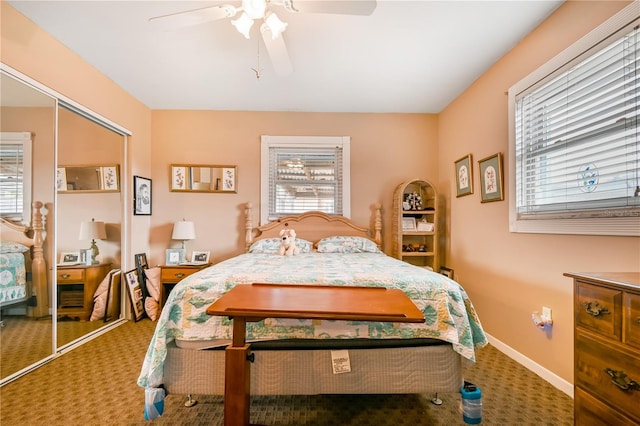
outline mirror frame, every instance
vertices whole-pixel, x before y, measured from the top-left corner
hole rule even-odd
[[[189,192],[212,193],[237,193],[237,166],[233,165],[190,164],[170,164],[170,175],[169,188],[171,192]],[[219,173],[212,172],[210,177],[209,186],[214,185],[214,189],[208,189],[201,187],[193,189],[193,185],[202,182],[194,182],[194,168],[202,169],[200,168],[220,169]],[[219,189],[221,185],[227,189]],[[216,179],[215,184],[213,179]]]
[[[97,165],[61,165],[57,167],[56,174],[56,188],[58,193],[84,193],[107,192],[120,192],[120,183],[119,164],[101,166]],[[70,189],[69,185],[74,185],[68,181],[68,169],[84,169],[82,176],[93,175],[95,170],[96,181],[90,182],[83,180],[84,184],[88,186],[93,183],[98,189]]]

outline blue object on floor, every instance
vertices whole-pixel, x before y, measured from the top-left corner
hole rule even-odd
[[[474,384],[465,381],[462,389],[461,390],[462,399],[463,417],[464,422],[468,424],[480,424],[482,421],[482,394],[480,389]]]

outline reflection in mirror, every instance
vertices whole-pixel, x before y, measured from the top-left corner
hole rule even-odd
[[[49,297],[52,279],[46,272],[52,266],[53,239],[53,200],[52,179],[54,167],[56,99],[3,71],[0,74],[0,129],[2,136],[0,147],[0,206],[2,217],[11,219],[13,226],[0,219],[0,238],[2,242],[2,252],[0,256],[0,273],[3,277],[0,289],[0,342],[0,384],[6,383],[31,366],[53,355],[53,322],[49,312],[50,302]],[[29,251],[23,252],[15,242],[27,247],[35,247],[33,258]],[[36,214],[31,208],[32,202],[42,203],[47,208],[40,208]],[[20,225],[41,230],[24,234]]]
[[[123,208],[122,195],[119,191],[119,169],[124,157],[124,139],[122,135],[78,113],[62,102],[58,114],[58,164],[56,172],[56,185],[59,193],[57,207],[58,228],[56,254],[58,260],[62,253],[87,253],[94,243],[99,249],[97,258],[85,257],[86,262],[57,267],[56,280],[57,310],[57,347],[63,347],[86,335],[99,329],[109,322],[119,318],[121,310],[120,299],[113,297],[120,283],[118,272],[121,265],[121,236]],[[86,231],[93,228],[85,225],[92,222],[101,225],[101,231],[91,236]],[[104,165],[86,166],[97,158],[104,161]],[[106,310],[107,300],[111,301],[108,316]]]
[[[237,193],[237,167],[229,165],[189,165],[173,164],[171,167],[171,177],[170,190],[174,192],[208,192],[231,193]]]
[[[76,192],[119,191],[119,169],[118,165],[110,165],[108,166],[58,166],[56,173],[56,189],[60,192]]]

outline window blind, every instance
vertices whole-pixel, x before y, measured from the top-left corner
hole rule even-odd
[[[285,215],[302,213],[306,211],[315,210],[322,211],[329,214],[343,214],[343,168],[343,148],[338,146],[309,148],[301,147],[290,148],[286,147],[269,147],[269,217],[274,218]]]
[[[23,207],[25,194],[24,189],[25,183],[24,179],[25,167],[25,151],[23,142],[14,143],[12,142],[2,142],[0,145],[0,190],[2,194],[0,198],[0,215],[17,220],[23,219]]]
[[[583,54],[544,80],[516,96],[515,131],[516,212],[519,219],[625,216],[640,216],[640,161],[638,120],[640,97],[640,34],[637,26],[610,38],[608,42]]]

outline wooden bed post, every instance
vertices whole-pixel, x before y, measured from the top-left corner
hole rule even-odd
[[[49,315],[48,302],[47,268],[43,250],[44,239],[43,235],[44,229],[43,216],[41,210],[43,206],[42,202],[37,201],[32,203],[32,220],[31,224],[33,233],[33,240],[32,265],[31,269],[32,277],[32,288],[36,294],[37,305],[31,309],[32,316],[38,318]]]
[[[245,251],[248,251],[253,240],[252,223],[252,203],[248,202],[245,207]]]
[[[381,232],[382,228],[381,205],[380,203],[374,205],[374,240],[378,246],[382,247],[382,237]]]

